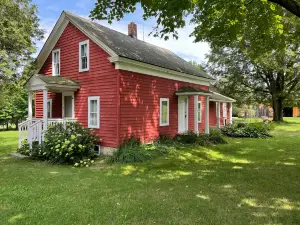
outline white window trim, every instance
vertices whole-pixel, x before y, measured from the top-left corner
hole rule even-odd
[[[90,63],[89,56],[89,40],[85,40],[87,41],[83,41],[79,43],[79,72],[82,72],[89,71],[89,61]],[[81,54],[81,46],[87,44],[87,67],[86,69],[82,69],[82,65]]]
[[[202,121],[202,101],[198,101],[197,104],[197,117],[198,123],[201,123]],[[198,117],[198,116],[198,112],[200,112],[200,121]],[[200,102],[200,108],[199,110],[198,106]]]
[[[52,76],[59,76],[61,72],[61,62],[60,57],[61,59],[60,54],[60,49],[56,49],[52,51]],[[59,54],[59,74],[55,74],[54,61],[54,54],[58,52]]]
[[[88,99],[88,128],[100,128],[100,96],[89,96]],[[97,125],[91,125],[90,122],[90,101],[92,100],[96,100],[98,104],[96,105],[98,106],[97,109]]]
[[[169,124],[169,98],[160,98],[160,126],[168,126]],[[163,102],[166,101],[167,103],[167,123],[162,123],[162,102]]]
[[[52,118],[52,99],[49,99],[48,98],[47,103],[49,102],[50,104],[50,108],[49,106],[50,110],[50,117],[47,118]]]

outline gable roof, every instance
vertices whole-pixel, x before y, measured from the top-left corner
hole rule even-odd
[[[179,72],[185,73],[196,76],[212,79],[213,78],[196,67],[192,65],[169,50],[151,44],[137,39],[124,34],[101,25],[97,23],[65,11],[67,17],[72,21],[74,21],[84,29],[90,31],[96,38],[102,42],[112,50],[119,56],[153,65],[172,70]]]
[[[110,56],[115,57],[117,56],[140,62],[156,66],[178,72],[194,76],[211,80],[215,79],[178,56],[169,50],[162,48],[134,38],[96,23],[84,18],[66,11],[63,11],[53,30],[40,53],[37,59],[38,64],[43,64],[49,53],[43,52],[46,49],[52,49],[69,21],[80,30],[106,51]]]

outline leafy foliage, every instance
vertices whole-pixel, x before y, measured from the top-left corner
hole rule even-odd
[[[271,128],[272,130],[272,125],[260,123],[247,123],[249,124],[241,123],[237,123],[239,124],[235,124],[228,126],[226,126],[221,129],[222,134],[231,137],[241,137],[258,138],[262,138],[271,137],[270,132]]]
[[[165,154],[169,151],[164,146],[158,143],[150,144],[149,145],[145,144],[141,144],[140,140],[133,137],[132,137],[128,140],[127,140],[122,144],[120,146],[116,151],[114,151],[112,156],[108,156],[107,158],[107,162],[110,163],[130,163],[143,162],[157,157]]]
[[[285,9],[288,9],[294,13],[288,5],[281,4],[287,0],[267,1],[269,0],[245,1],[211,0],[212,1],[196,0],[192,1],[188,0],[172,1],[163,0],[159,1],[143,0],[122,0],[118,1],[112,0],[98,0],[90,16],[92,19],[107,20],[110,24],[114,19],[119,20],[127,13],[132,13],[137,9],[136,4],[140,3],[144,12],[143,19],[156,18],[156,25],[153,32],[154,36],[163,37],[167,40],[171,36],[178,38],[177,29],[181,28],[185,26],[189,18],[191,18],[192,23],[196,25],[192,34],[195,38],[196,42],[201,41],[205,41],[210,43],[215,46],[228,46],[233,42],[239,40],[245,44],[250,42],[254,52],[264,52],[267,45],[270,49],[277,48],[281,41],[275,35],[281,35],[285,30],[283,15],[292,18],[296,17]],[[300,9],[298,0],[293,7]],[[270,39],[264,35],[272,34],[274,38]]]
[[[36,41],[41,39],[43,35],[43,31],[39,27],[39,20],[37,14],[37,6],[31,3],[31,0],[16,0],[12,1],[8,0],[0,0],[0,73],[0,87],[5,82],[15,78],[19,75],[20,68],[31,58],[32,53],[34,53]]]
[[[101,140],[93,133],[89,129],[85,128],[78,123],[67,123],[66,127],[61,123],[49,127],[45,134],[45,141],[41,145],[37,143],[33,143],[32,149],[29,149],[28,143],[23,143],[22,147],[19,150],[20,153],[32,156],[38,158],[50,161],[54,163],[59,163],[74,164],[74,166],[82,166],[91,165],[92,161],[91,160],[94,155],[93,149],[94,149],[95,144]]]
[[[18,123],[25,119],[27,117],[28,109],[28,95],[27,91],[24,87],[24,85],[27,80],[34,72],[36,68],[34,62],[29,62],[24,68],[21,76],[16,78],[12,81],[6,82],[2,85],[0,85],[0,125],[9,124],[15,124],[16,130],[18,127]]]

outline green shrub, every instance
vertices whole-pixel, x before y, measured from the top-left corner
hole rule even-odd
[[[76,166],[89,165],[91,164],[91,160],[94,155],[94,147],[100,140],[95,134],[88,129],[83,127],[78,123],[68,123],[64,126],[63,124],[57,124],[53,126],[49,126],[47,130],[44,135],[44,141],[42,144],[34,143],[33,144],[31,149],[29,149],[29,144],[26,142],[23,143],[21,147],[18,151],[23,154],[28,155],[35,158],[39,158],[44,160],[48,160],[54,163],[60,163],[73,164]]]
[[[152,144],[141,144],[140,140],[133,137],[131,137],[131,138],[123,142],[120,146],[116,151],[114,151],[112,156],[108,156],[106,159],[108,163],[130,163],[143,162],[157,157],[168,153],[168,149],[158,142],[156,142]]]
[[[261,123],[255,123],[243,124],[242,127],[240,122],[239,124],[235,125],[225,126],[225,127],[221,129],[222,134],[223,134],[230,137],[243,137],[258,138],[262,138],[271,137],[270,132],[271,128],[272,130],[272,125],[265,124]]]
[[[210,129],[210,134],[201,133],[197,134],[193,133],[195,132],[189,131],[188,133],[182,134],[177,134],[175,138],[174,139],[178,142],[184,144],[192,144],[202,146],[208,146],[214,144],[221,144],[228,143],[223,139],[221,131],[218,129]]]
[[[175,139],[175,141],[185,144],[193,144],[197,143],[198,139],[198,134],[196,134],[192,131],[188,131],[187,133],[179,134],[176,135],[174,139]]]
[[[67,123],[66,127],[62,124],[58,124],[49,127],[45,134],[44,147],[43,149],[46,153],[45,158],[53,162],[58,163],[65,163],[72,164],[77,163],[84,159],[89,159],[93,157],[94,153],[93,151],[94,147],[100,140],[92,131],[82,126],[78,123]]]

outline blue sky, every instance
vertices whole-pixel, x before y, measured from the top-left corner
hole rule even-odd
[[[139,6],[134,14],[128,14],[120,21],[115,21],[110,25],[105,21],[96,21],[103,25],[124,33],[127,34],[127,25],[132,21],[136,23],[138,27],[138,38],[142,40],[144,36],[144,41],[169,49],[186,60],[194,60],[200,63],[201,62],[205,61],[205,54],[209,52],[209,47],[207,43],[193,43],[193,39],[188,36],[193,30],[193,25],[188,25],[183,29],[179,30],[179,40],[172,39],[165,41],[162,39],[153,37],[148,35],[156,24],[154,19],[150,19],[145,22],[142,18],[142,10]],[[38,43],[38,52],[39,52],[60,15],[63,9],[84,17],[88,17],[89,13],[94,7],[95,0],[75,0],[71,1],[61,0],[34,0],[32,2],[38,6],[40,22],[41,28],[45,30],[45,36],[44,40]],[[144,29],[144,35],[142,34]]]

